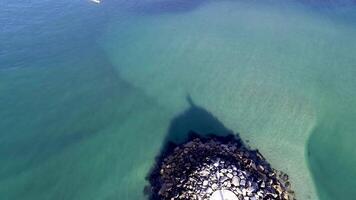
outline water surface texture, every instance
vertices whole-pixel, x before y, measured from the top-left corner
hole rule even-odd
[[[258,148],[272,166],[289,174],[297,198],[301,200],[319,200],[351,199],[356,196],[356,136],[356,6],[354,1],[302,1],[182,0],[104,1],[98,4],[83,0],[45,1],[18,1],[2,0],[0,6],[0,200],[45,200],[49,199],[84,200],[139,200],[147,199],[143,192],[147,176],[167,137],[174,126],[176,141],[189,130],[206,133],[228,130],[236,133],[253,148]],[[186,98],[194,102],[194,109]]]

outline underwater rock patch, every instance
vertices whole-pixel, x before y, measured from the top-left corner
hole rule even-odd
[[[158,160],[152,172],[149,177],[150,185],[148,188],[150,195],[150,199],[159,200],[171,200],[180,199],[203,200],[232,199],[245,200],[295,200],[294,193],[288,180],[288,175],[282,172],[273,169],[263,156],[256,150],[251,150],[244,146],[238,138],[232,135],[224,137],[218,136],[214,136],[202,137],[194,133],[186,143],[178,145],[171,145],[167,147],[166,151]]]

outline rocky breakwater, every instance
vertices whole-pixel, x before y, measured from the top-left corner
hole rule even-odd
[[[157,165],[154,169],[149,178],[151,184],[148,188],[150,193],[151,199],[172,200],[179,199],[202,200],[216,200],[216,195],[213,193],[220,192],[221,199],[225,199],[223,190],[233,194],[234,198],[230,197],[226,199],[251,200],[295,200],[294,193],[288,180],[288,175],[282,172],[273,169],[263,156],[256,150],[250,150],[246,147],[237,139],[234,136],[222,137],[215,136],[203,137],[196,135],[186,143],[170,148],[161,159],[159,159]]]

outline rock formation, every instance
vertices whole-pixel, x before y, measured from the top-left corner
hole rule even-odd
[[[273,169],[263,156],[256,150],[251,150],[243,145],[240,140],[232,135],[224,137],[216,136],[201,137],[197,134],[193,134],[188,142],[178,145],[169,145],[162,156],[157,161],[157,163],[149,177],[150,185],[148,188],[151,199],[170,200],[180,199],[199,200],[210,200],[214,191],[225,191],[234,193],[239,200],[294,200],[294,193],[291,189],[287,174]]]

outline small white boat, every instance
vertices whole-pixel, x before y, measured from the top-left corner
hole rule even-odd
[[[100,2],[101,4],[101,0],[90,0],[91,2],[99,4]]]

